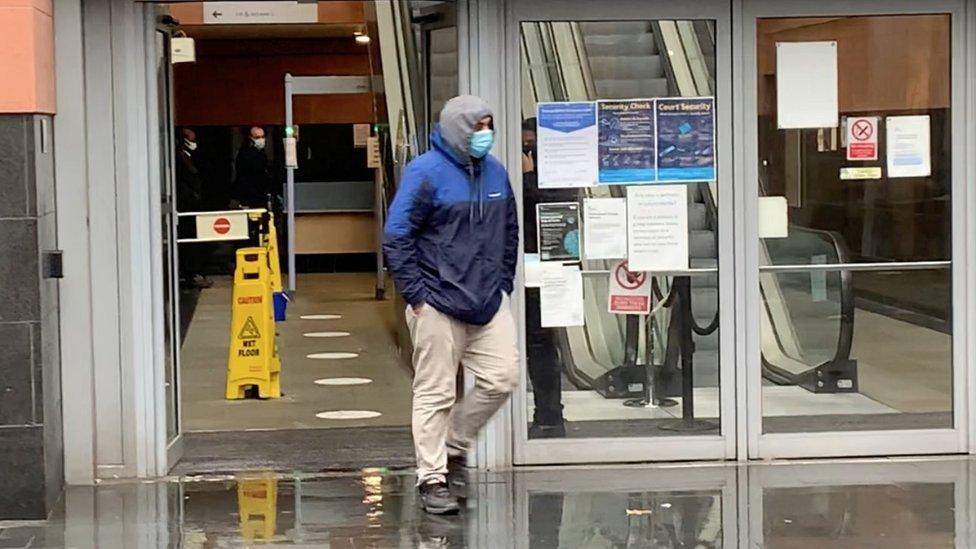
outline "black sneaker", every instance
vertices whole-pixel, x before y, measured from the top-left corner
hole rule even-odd
[[[466,459],[463,455],[461,456],[448,457],[448,467],[447,482],[450,492],[456,497],[460,499],[467,499],[467,482]]]
[[[459,507],[457,499],[451,494],[446,483],[441,481],[433,481],[419,485],[418,490],[422,507],[428,513],[438,515],[455,514],[459,512]]]
[[[528,438],[531,439],[558,438],[563,438],[566,436],[565,423],[560,423],[552,425],[534,423],[529,427],[528,434]]]

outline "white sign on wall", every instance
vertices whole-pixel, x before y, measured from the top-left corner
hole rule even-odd
[[[777,128],[784,129],[819,128],[837,127],[839,123],[838,70],[837,43],[833,41],[813,42],[776,42]]]
[[[649,271],[678,271],[688,269],[689,262],[688,249],[689,234],[688,229],[687,185],[663,185],[661,186],[632,186],[627,188],[628,220],[628,253],[629,269],[636,272]]]
[[[240,2],[203,2],[203,24],[270,24],[293,23],[318,23],[318,9],[317,2],[273,1],[244,1]]]

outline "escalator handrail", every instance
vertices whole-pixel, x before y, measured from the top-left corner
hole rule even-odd
[[[855,299],[853,287],[852,272],[847,270],[838,271],[841,278],[840,293],[841,301],[840,331],[833,361],[841,361],[849,359],[852,348],[853,338]],[[850,262],[850,250],[843,236],[835,231],[808,228],[790,224],[788,230],[803,232],[820,236],[831,243],[835,251],[839,264],[845,264]]]

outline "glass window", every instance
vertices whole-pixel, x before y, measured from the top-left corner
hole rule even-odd
[[[647,275],[658,290],[649,315],[610,314],[608,304],[610,274],[620,260],[577,260],[583,274],[585,327],[541,328],[540,289],[525,288],[525,321],[527,349],[529,438],[648,437],[681,434],[715,434],[719,433],[718,225],[716,185],[704,178],[678,184],[687,195],[688,242],[689,270],[680,276]],[[538,248],[537,206],[549,203],[576,203],[580,213],[587,198],[626,198],[628,185],[604,184],[583,188],[539,185],[536,111],[538,103],[610,100],[642,100],[675,97],[713,97],[715,77],[714,21],[694,20],[590,22],[524,22],[521,26],[523,244],[525,256],[547,260]],[[688,139],[690,156],[715,155],[712,143],[697,147]],[[601,133],[600,148],[614,138]]]
[[[761,238],[759,248],[762,334],[763,432],[799,432],[952,427],[951,175],[950,18],[947,14],[893,16],[759,19],[757,27],[759,166],[761,200],[778,197],[788,216],[787,234]],[[781,44],[835,42],[839,117],[837,127],[781,128],[792,113],[779,111],[777,71]],[[761,228],[772,217],[767,209],[760,219]]]

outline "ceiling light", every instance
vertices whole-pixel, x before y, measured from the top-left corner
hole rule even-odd
[[[370,43],[371,42],[371,38],[367,35],[357,35],[355,38],[356,43],[361,45],[365,45]]]

